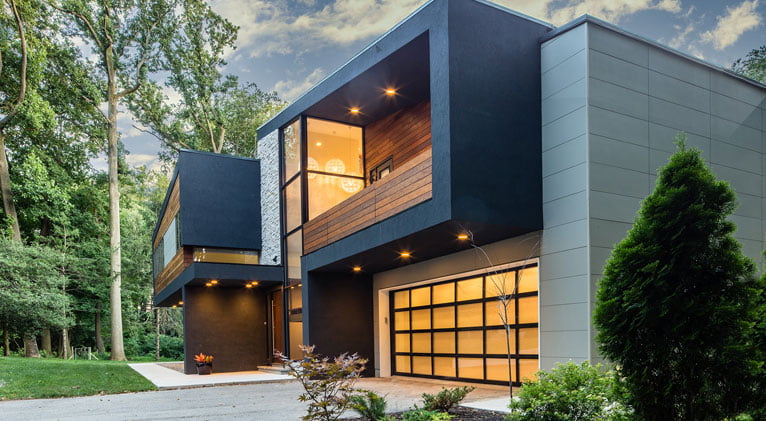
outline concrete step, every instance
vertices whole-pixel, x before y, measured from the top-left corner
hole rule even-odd
[[[258,366],[258,371],[261,371],[273,374],[282,374],[286,375],[289,374],[289,370],[281,365],[265,365],[261,366]]]

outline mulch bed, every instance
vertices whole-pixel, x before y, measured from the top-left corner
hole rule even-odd
[[[499,412],[462,407],[456,407],[449,411],[449,413],[454,416],[451,421],[503,421],[506,414]],[[394,416],[397,420],[401,418],[402,412],[388,414]],[[343,419],[350,421],[361,421],[361,418],[351,418],[349,419]]]

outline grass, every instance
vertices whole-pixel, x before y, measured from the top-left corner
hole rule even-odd
[[[0,357],[0,400],[47,398],[81,396],[156,390],[154,385],[123,362],[103,361],[45,359],[36,359],[16,357]]]

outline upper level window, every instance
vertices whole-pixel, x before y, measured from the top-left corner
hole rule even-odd
[[[326,211],[364,188],[363,136],[361,127],[348,125],[319,119],[307,118],[307,149],[306,176],[308,187],[308,218],[311,219]]]
[[[301,157],[301,135],[300,118],[283,129],[283,168],[284,182],[290,179],[300,171]]]

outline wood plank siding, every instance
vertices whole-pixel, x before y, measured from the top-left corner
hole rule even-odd
[[[182,273],[193,261],[193,247],[186,246],[179,249],[175,256],[171,259],[165,267],[156,278],[154,284],[154,291],[155,295],[164,289],[168,284]]]
[[[393,170],[391,174],[304,224],[303,241],[304,254],[314,251],[403,211],[432,197],[432,164],[431,149],[428,148]]]
[[[431,131],[430,102],[426,101],[392,114],[365,127],[365,163],[367,171],[366,178],[369,185],[370,171],[388,159],[392,157],[394,171],[425,150],[431,148]]]
[[[178,212],[180,208],[180,177],[176,177],[173,187],[170,193],[166,207],[160,223],[158,231],[153,243],[153,251],[157,248],[168,228]]]

